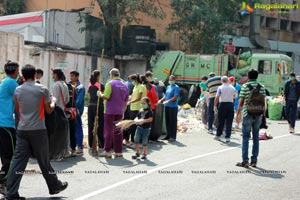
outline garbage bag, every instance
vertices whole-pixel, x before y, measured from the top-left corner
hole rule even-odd
[[[238,64],[238,68],[243,68],[247,66],[247,61],[243,60],[239,60]]]
[[[247,61],[250,56],[251,58],[251,53],[252,52],[248,51],[243,53],[240,55],[240,60],[244,60]]]
[[[164,109],[164,105],[162,104],[158,104],[155,109],[153,120],[153,121],[150,134],[149,139],[153,141],[157,141],[162,134],[163,120]]]
[[[60,107],[56,106],[54,110],[51,114],[45,114],[45,122],[48,134],[49,144],[49,158],[50,160],[54,160],[63,158],[63,157],[66,152],[68,148],[69,134],[69,125],[68,120],[64,112]]]
[[[251,55],[247,60],[247,65],[251,65],[252,57]]]
[[[240,79],[238,79],[238,84],[241,84],[239,85],[245,84],[248,80],[248,76],[245,76]]]
[[[274,120],[280,120],[282,117],[283,105],[280,103],[279,103],[272,99],[271,98],[268,102],[268,113],[269,119]]]

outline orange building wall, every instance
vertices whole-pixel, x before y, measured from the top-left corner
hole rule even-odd
[[[141,19],[139,25],[152,26],[150,27],[156,30],[156,34],[157,42],[169,43],[170,47],[170,50],[176,50],[180,49],[179,41],[179,37],[178,33],[173,32],[169,34],[166,29],[169,23],[172,22],[172,10],[170,4],[170,0],[163,0],[161,4],[161,8],[163,9],[166,14],[166,16],[163,20],[150,18],[144,14],[140,14],[136,15]],[[100,9],[96,0],[25,0],[25,12],[31,12],[50,9],[55,9],[68,10],[81,8],[86,7],[90,7],[94,3],[94,7],[92,15],[96,17],[100,17]]]

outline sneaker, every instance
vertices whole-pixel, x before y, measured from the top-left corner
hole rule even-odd
[[[54,195],[59,193],[66,189],[68,186],[68,182],[62,182],[60,186],[55,190],[50,191],[49,193],[50,195]]]
[[[160,140],[167,140],[171,139],[167,136],[162,139]]]
[[[76,157],[77,155],[76,150],[72,150],[71,153],[71,157]]]
[[[139,158],[141,156],[139,155],[141,154],[137,153],[131,157],[133,158],[131,159],[135,159],[134,160]]]
[[[177,141],[173,138],[171,138],[167,141],[170,142],[174,142]]]
[[[101,157],[112,158],[112,156],[110,152],[107,152],[106,151],[102,152],[99,156]]]
[[[240,167],[249,168],[249,162],[243,161],[244,162],[237,163],[236,166]]]
[[[256,168],[257,164],[257,161],[251,161],[250,166]]]
[[[1,194],[5,195],[7,191],[6,185],[7,184],[4,183],[0,184],[0,194]]]
[[[215,135],[214,140],[221,141],[221,137],[220,136],[216,136]]]
[[[140,158],[144,160],[148,158],[147,157],[146,154],[142,154],[144,155]]]
[[[208,134],[213,134],[213,129],[208,129]]]
[[[83,154],[83,149],[82,148],[78,148],[76,153],[78,156],[82,156]]]
[[[67,151],[64,155],[63,157],[66,158],[68,158],[72,156],[72,153],[69,151]]]
[[[99,155],[100,154],[105,151],[104,150],[103,148],[99,148],[98,151]]]
[[[290,131],[291,134],[295,133],[294,132],[294,128],[291,128]]]
[[[225,138],[225,142],[228,143],[230,143],[230,138]]]
[[[121,153],[115,153],[114,156],[114,157],[118,158],[116,157],[123,157],[123,154]]]

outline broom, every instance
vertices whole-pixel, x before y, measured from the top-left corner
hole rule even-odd
[[[122,130],[126,130],[130,128],[131,126],[136,124],[137,123],[133,120],[121,120],[123,121],[119,121],[119,122],[115,124],[116,127],[122,129]]]
[[[95,119],[94,123],[93,134],[93,138],[92,151],[92,155],[94,156],[98,156],[98,138],[97,136],[99,124],[98,125],[99,113],[99,107],[100,101],[100,97],[99,95],[97,102],[97,107]],[[102,49],[102,51],[100,63],[100,73],[102,73],[102,69],[104,53],[104,49]],[[100,81],[102,81],[101,74],[100,76]],[[100,88],[99,89],[100,91]]]

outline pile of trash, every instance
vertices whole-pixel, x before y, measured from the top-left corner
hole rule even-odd
[[[202,128],[202,125],[200,121],[199,122],[199,117],[200,111],[199,113],[198,108],[193,108],[188,104],[186,104],[179,108],[178,116],[177,129],[179,133],[188,133],[192,131],[199,130]]]

